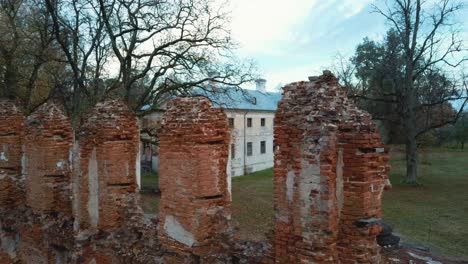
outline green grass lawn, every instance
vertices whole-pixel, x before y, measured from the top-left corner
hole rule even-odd
[[[421,186],[414,187],[404,185],[405,166],[404,153],[400,152],[393,152],[391,161],[392,167],[390,174],[393,188],[384,194],[384,218],[395,227],[395,231],[401,234],[404,240],[423,244],[430,247],[435,251],[444,255],[468,258],[468,151],[444,149],[421,150],[420,159],[420,173],[419,182]]]
[[[143,173],[141,176],[141,180],[142,188],[151,189],[158,189],[159,187],[159,179],[158,174],[154,173]]]
[[[158,195],[152,191],[159,188],[159,178],[157,174],[153,173],[144,173],[141,178],[141,182],[143,191],[141,193],[142,207],[145,212],[149,214],[157,214],[158,212],[159,199],[159,195]],[[148,189],[150,191],[144,191]]]
[[[273,218],[274,214],[273,203],[273,179],[272,181],[273,169],[262,171],[239,177],[234,177],[232,181],[232,207],[234,223],[239,227],[239,236],[245,239],[258,240],[265,238],[265,233],[272,229],[274,223]]]
[[[433,149],[421,151],[420,180],[421,186],[415,187],[407,186],[402,184],[405,166],[404,153],[400,152],[392,152],[392,170],[390,174],[393,188],[385,193],[383,202],[384,219],[394,226],[396,232],[402,235],[404,241],[422,244],[443,255],[463,257],[468,258],[468,151],[463,152],[444,149]],[[233,209],[233,220],[238,223],[240,236],[244,238],[257,239],[263,239],[266,232],[273,227],[273,193],[272,170],[267,170],[246,176],[234,178],[232,183]]]
[[[405,170],[404,153],[398,150],[391,153],[391,160],[392,168],[390,176],[394,188],[385,193],[383,202],[384,219],[394,226],[395,231],[401,235],[404,241],[430,246],[435,252],[448,256],[455,256],[468,258],[468,150],[464,151],[445,149],[432,149],[421,151],[420,160],[420,175],[419,179],[421,186],[413,187],[402,184]],[[273,171],[271,169],[244,176],[232,178],[232,207],[234,223],[239,227],[238,234],[241,238],[257,240],[265,239],[265,233],[273,228],[273,183],[272,179]],[[151,213],[157,213],[158,197],[152,193],[142,193],[144,211]],[[144,176],[142,180],[144,186],[157,186],[157,177]]]

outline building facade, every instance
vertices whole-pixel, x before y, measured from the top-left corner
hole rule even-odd
[[[232,176],[239,176],[273,167],[273,133],[274,111],[263,111],[243,109],[225,109],[231,128],[231,138],[228,169],[228,173]]]
[[[212,92],[203,91],[199,90],[194,92],[193,96],[204,96],[209,98],[215,106],[223,108],[228,118],[231,129],[231,137],[228,166],[227,171],[228,175],[232,177],[244,175],[273,167],[273,163],[274,159],[273,154],[273,137],[274,117],[278,102],[281,98],[281,93],[266,92],[265,86],[266,80],[260,79],[256,81],[256,90],[228,88],[216,88],[220,91]],[[147,165],[157,172],[159,162],[157,148],[149,152],[147,147],[142,146],[142,162],[151,162],[151,165]],[[144,122],[152,124],[159,124],[162,116],[161,113],[147,115],[144,118]],[[142,138],[147,137],[142,134]]]

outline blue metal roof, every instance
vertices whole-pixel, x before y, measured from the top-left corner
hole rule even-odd
[[[282,94],[273,92],[261,92],[257,90],[239,89],[231,87],[215,88],[213,92],[200,89],[194,89],[192,95],[197,96],[204,96],[208,98],[213,102],[214,106],[230,109],[250,110],[265,111],[276,111],[278,102],[282,99]]]

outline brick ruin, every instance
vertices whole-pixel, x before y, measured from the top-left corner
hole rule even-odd
[[[228,188],[228,180],[226,172],[230,137],[226,114],[219,108],[213,108],[210,101],[202,96],[194,98],[177,98],[169,104],[163,120],[164,127],[160,134],[160,187],[161,191],[159,237],[163,246],[172,251],[184,253],[166,257],[167,263],[191,263],[199,261],[206,263],[226,263],[227,246],[231,241],[232,230],[229,223],[231,218],[230,204],[231,198]]]
[[[138,171],[139,132],[136,118],[121,101],[115,100],[98,104],[86,119],[85,123],[76,131],[72,129],[69,120],[59,107],[53,104],[44,104],[26,118],[12,101],[0,100],[0,144],[2,148],[0,166],[0,263],[147,263],[159,259],[161,254],[159,244],[156,240],[156,223],[150,219],[145,219],[139,204],[139,196],[136,184],[136,175]],[[138,240],[146,241],[139,245]]]
[[[380,251],[375,238],[380,231],[381,199],[384,188],[388,186],[388,156],[369,114],[358,109],[346,98],[346,92],[331,73],[326,72],[321,76],[286,86],[275,119],[275,142],[274,197],[276,220],[271,240],[256,243],[237,240],[231,221],[231,206],[230,181],[226,174],[230,131],[225,113],[204,97],[178,98],[171,101],[163,118],[163,127],[160,131],[160,179],[161,197],[158,217],[145,215],[140,206],[140,198],[136,180],[139,172],[139,131],[137,119],[120,100],[109,100],[98,104],[77,130],[72,129],[69,120],[59,107],[53,104],[45,104],[26,118],[12,101],[0,100],[0,264],[16,263],[382,263]]]
[[[107,230],[122,227],[131,215],[130,209],[140,210],[137,203],[137,198],[134,194],[137,188],[136,180],[139,167],[137,156],[139,151],[139,132],[135,116],[127,110],[125,105],[117,100],[98,104],[95,110],[87,119],[80,129],[78,143],[78,154],[75,160],[78,165],[80,178],[77,182],[77,187],[73,194],[77,198],[75,204],[78,229],[101,230]]]
[[[22,155],[22,144],[24,136],[24,118],[20,109],[17,108],[15,104],[9,101],[0,101],[0,207],[9,209],[24,203],[24,178],[21,171]]]
[[[389,158],[379,138],[377,127],[372,123],[370,115],[358,109],[346,96],[346,92],[331,73],[326,72],[321,77],[310,77],[310,81],[294,83],[284,87],[283,99],[279,102],[275,120],[275,136],[274,195],[276,215],[275,238],[275,258],[278,263],[380,263],[379,247],[376,242],[376,236],[381,232],[377,219],[381,217],[381,197],[384,189],[389,183],[387,175]]]

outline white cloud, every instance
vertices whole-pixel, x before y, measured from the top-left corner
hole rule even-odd
[[[339,8],[340,12],[342,12],[344,16],[344,18],[348,18],[353,16],[361,12],[366,6],[372,2],[372,0],[344,0],[339,4]]]
[[[233,18],[232,23],[233,35],[236,40],[240,42],[242,49],[250,53],[256,52],[273,53],[279,52],[279,50],[275,49],[273,44],[284,41],[293,36],[292,28],[297,25],[300,25],[315,5],[318,0],[301,0],[281,1],[259,0],[236,0],[232,2],[233,8]]]
[[[314,65],[300,65],[296,67],[290,67],[283,69],[276,70],[267,72],[265,76],[267,80],[267,86],[266,84],[268,90],[272,90],[279,84],[286,85],[290,83],[300,81],[307,81],[309,76],[320,75],[322,71],[321,67]]]

